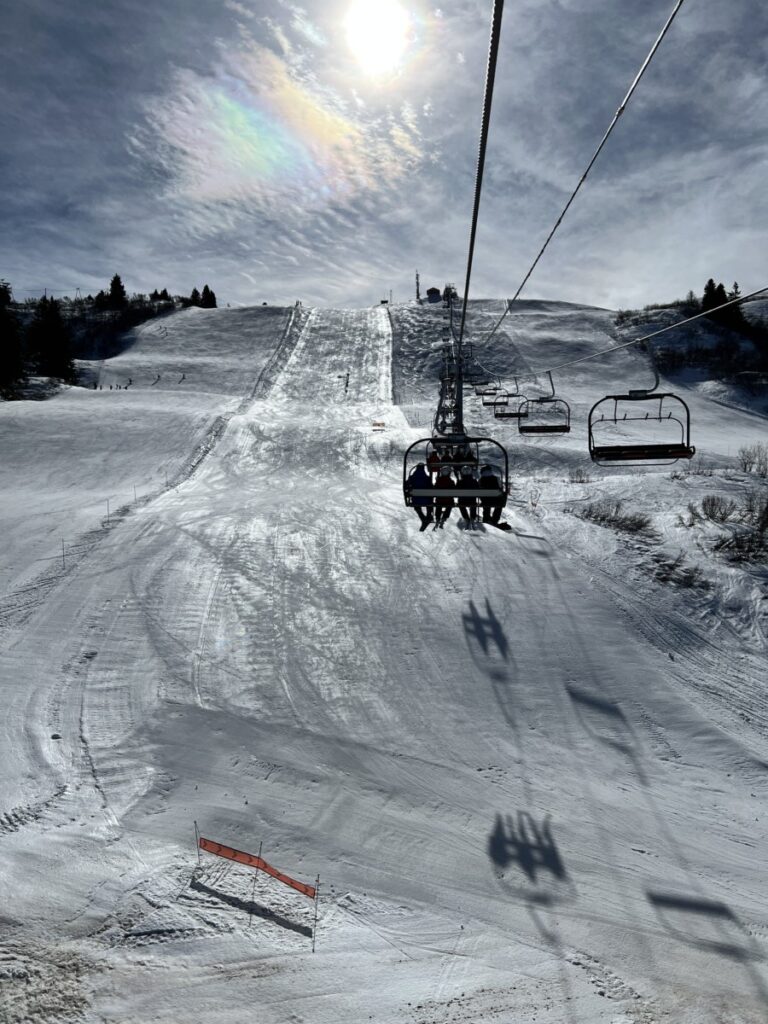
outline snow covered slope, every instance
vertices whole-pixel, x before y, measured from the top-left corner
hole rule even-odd
[[[315,310],[298,319],[280,348],[287,315],[254,342],[258,311],[205,313],[212,351],[226,339],[245,376],[223,379],[199,318],[191,357],[202,394],[218,393],[228,405],[201,406],[200,431],[226,410],[204,460],[101,534],[76,564],[2,627],[2,751],[0,997],[3,1020],[296,1022],[634,1024],[764,1021],[768,1009],[768,900],[765,877],[768,722],[760,573],[709,564],[707,588],[686,588],[653,574],[654,556],[679,543],[695,559],[691,532],[674,519],[700,487],[747,486],[734,472],[735,449],[765,437],[765,420],[690,394],[698,446],[716,476],[672,476],[668,470],[595,472],[587,482],[570,483],[569,470],[586,467],[583,413],[599,394],[649,375],[642,354],[621,354],[585,364],[566,378],[575,431],[556,441],[520,441],[508,426],[497,430],[474,398],[468,416],[508,442],[516,474],[509,533],[446,531],[421,533],[399,490],[401,452],[428,424],[435,378],[418,377],[434,312],[427,307],[402,307],[387,311]],[[504,373],[613,345],[611,313],[563,304],[530,302],[507,320],[506,342],[487,354]],[[263,856],[306,882],[321,876],[317,952],[311,953],[312,903],[268,878],[194,851],[194,820],[205,836]],[[608,494],[642,506],[654,519],[654,537],[626,537],[575,515],[585,500]],[[102,443],[136,453],[149,426],[180,466],[181,444],[165,441],[167,396],[146,387],[139,416]],[[102,370],[114,380],[162,369],[160,351],[142,343]],[[35,433],[53,430],[72,392],[23,413],[41,425],[16,435],[21,466]],[[472,306],[473,329],[500,314],[500,302]],[[26,532],[20,517],[12,543],[24,551]],[[258,389],[253,374],[277,351]],[[188,426],[188,454],[198,439]]]

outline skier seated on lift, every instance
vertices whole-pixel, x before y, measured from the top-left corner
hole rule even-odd
[[[481,501],[483,513],[483,522],[488,522],[496,526],[499,522],[504,504],[502,495],[497,498],[482,497]],[[491,465],[484,465],[481,470],[479,487],[484,490],[496,489],[501,493],[502,487],[501,481]]]
[[[427,466],[430,473],[437,474],[441,465],[441,456],[437,450],[433,450],[427,457]]]
[[[435,503],[435,524],[434,529],[443,528],[445,523],[450,516],[454,504],[454,500],[452,496],[439,496],[440,490],[449,490],[455,487],[450,465],[443,465],[440,469],[438,476],[434,486],[436,492]]]
[[[433,499],[429,497],[412,497],[412,504],[421,522],[422,533],[433,520],[432,509]],[[408,477],[408,481],[411,489],[432,489],[431,476],[422,462],[417,464]]]
[[[477,498],[468,494],[466,500],[461,497],[458,500],[458,505],[462,518],[472,526],[477,522]],[[456,486],[461,489],[465,489],[470,492],[478,489],[479,485],[471,465],[464,465],[461,469],[461,474],[458,482]]]
[[[472,466],[477,467],[478,460],[469,444],[466,444],[459,446],[454,457],[455,463],[462,464],[466,464]]]

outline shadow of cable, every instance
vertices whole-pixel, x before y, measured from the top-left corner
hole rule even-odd
[[[190,883],[189,888],[204,893],[229,906],[275,924],[283,928],[304,936],[312,937],[312,930],[309,926],[301,925],[251,901],[223,892],[205,884],[194,877]]]

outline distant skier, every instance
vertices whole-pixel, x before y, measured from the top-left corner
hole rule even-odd
[[[420,532],[424,532],[433,520],[432,509],[433,499],[429,497],[414,497],[411,502],[421,522]],[[418,464],[407,478],[411,489],[432,489],[432,483],[430,475],[423,462]]]
[[[504,500],[501,495],[502,489],[501,481],[491,465],[484,465],[481,470],[480,482],[479,487],[484,490],[495,489],[500,492],[500,496],[496,498],[485,497],[481,498],[483,513],[483,522],[487,522],[494,526],[498,525],[504,504]]]
[[[451,467],[447,465],[443,465],[440,469],[438,476],[434,486],[436,492],[435,503],[435,524],[434,529],[443,528],[445,523],[451,514],[451,511],[454,506],[454,498],[451,496],[440,496],[440,490],[454,489],[455,485],[451,471]]]
[[[461,474],[457,486],[459,489],[468,490],[467,500],[461,497],[458,500],[458,505],[462,518],[473,528],[477,521],[477,499],[471,492],[477,490],[479,486],[471,465],[464,465],[461,469]]]

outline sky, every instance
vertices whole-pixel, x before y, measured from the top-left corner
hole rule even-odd
[[[425,287],[453,282],[463,289],[492,3],[486,0],[311,0],[67,0],[4,0],[0,29],[0,277],[11,282],[16,296],[97,291],[119,272],[131,293],[166,287],[178,294],[209,283],[222,304],[303,303],[355,307],[414,298],[416,269]],[[686,0],[651,66],[523,295],[623,309],[680,297],[712,277],[745,292],[768,284],[765,257],[768,228],[768,6],[760,0]],[[470,298],[513,295],[574,187],[672,8],[675,0],[507,0]]]

